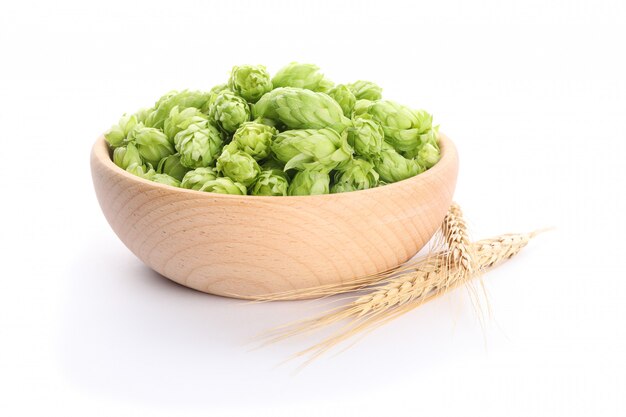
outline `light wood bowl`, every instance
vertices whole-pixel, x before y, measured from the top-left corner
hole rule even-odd
[[[208,293],[239,298],[250,298],[290,290],[348,281],[395,267],[412,257],[427,243],[439,227],[450,205],[458,172],[458,157],[454,144],[444,134],[440,134],[441,160],[427,172],[403,181],[368,190],[331,195],[277,197],[224,195],[177,188],[145,180],[124,171],[112,162],[108,146],[101,136],[92,148],[91,167],[94,186],[102,211],[114,231],[126,246],[149,267],[168,278],[185,286]]]

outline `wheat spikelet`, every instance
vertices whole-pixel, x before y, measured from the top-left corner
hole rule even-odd
[[[442,224],[442,232],[449,251],[448,255],[450,260],[449,265],[455,267],[459,273],[466,274],[472,274],[475,269],[475,260],[472,252],[473,250],[469,236],[466,223],[463,217],[461,209],[458,204],[453,202]]]
[[[451,284],[460,281],[467,283],[466,287],[470,297],[469,297],[481,325],[484,329],[485,323],[484,316],[491,316],[491,309],[488,300],[487,291],[478,268],[476,256],[474,248],[471,243],[467,225],[460,207],[457,203],[453,202],[450,207],[448,212],[443,221],[441,229],[448,249],[447,260],[448,273],[445,275]],[[476,278],[475,281],[470,281],[471,278]],[[487,315],[484,311],[485,306],[487,310]]]

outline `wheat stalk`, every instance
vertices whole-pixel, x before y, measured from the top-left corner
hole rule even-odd
[[[268,343],[275,342],[299,334],[310,332],[346,321],[336,332],[316,345],[298,353],[294,356],[311,355],[307,363],[342,342],[356,335],[373,329],[479,276],[486,271],[518,253],[538,232],[523,234],[507,234],[471,243],[467,231],[467,227],[459,207],[454,203],[442,224],[442,230],[447,246],[446,250],[439,251],[423,259],[408,263],[388,273],[365,279],[354,286],[366,294],[354,296],[349,303],[326,312],[319,316],[283,326],[267,335]]]

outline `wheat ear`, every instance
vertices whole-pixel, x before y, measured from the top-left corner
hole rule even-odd
[[[442,224],[442,232],[448,248],[449,265],[456,267],[457,272],[466,275],[472,275],[476,269],[476,263],[466,223],[462,213],[461,209],[457,203],[452,203],[446,216]]]
[[[484,326],[484,315],[483,307],[486,306],[489,317],[491,314],[490,305],[488,301],[487,291],[482,280],[477,258],[470,238],[467,225],[461,209],[457,203],[453,202],[441,226],[442,234],[448,249],[446,266],[448,270],[446,278],[451,286],[458,281],[465,282],[473,306],[481,325]],[[486,302],[481,302],[481,293],[483,298]],[[475,281],[480,290],[476,289]],[[471,281],[472,277],[476,280]]]
[[[423,260],[400,274],[368,289],[369,293],[359,296],[346,305],[330,311],[319,316],[294,323],[279,328],[268,336],[268,344],[296,335],[309,332],[345,321],[347,322],[327,338],[315,345],[294,355],[296,357],[306,355],[311,355],[307,363],[342,342],[358,334],[369,331],[465,283],[459,277],[471,278],[471,276],[456,273],[455,269],[449,270],[447,266],[449,260],[446,252],[440,252]],[[527,234],[509,234],[479,241],[470,245],[476,256],[478,269],[483,272],[518,253],[536,233]],[[450,277],[457,277],[452,281]]]

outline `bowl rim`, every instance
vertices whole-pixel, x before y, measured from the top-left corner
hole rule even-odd
[[[157,189],[187,193],[191,196],[230,199],[238,199],[244,201],[254,200],[259,201],[305,201],[348,198],[353,198],[357,195],[363,196],[384,190],[388,191],[415,183],[414,185],[428,181],[433,177],[439,176],[449,163],[458,158],[457,150],[453,142],[444,134],[439,131],[438,138],[441,154],[440,160],[434,166],[419,174],[409,178],[396,182],[368,189],[341,193],[295,196],[272,196],[238,195],[215,193],[176,187],[148,180],[128,172],[117,166],[113,161],[109,152],[109,147],[103,135],[99,136],[92,148],[91,165],[96,161],[114,174],[123,176],[138,183]]]

